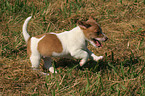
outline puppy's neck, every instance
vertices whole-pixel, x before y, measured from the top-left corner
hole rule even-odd
[[[69,32],[73,34],[70,35],[74,35],[77,39],[77,37],[81,39],[83,38],[86,39],[82,29],[78,26],[76,27],[69,31]]]

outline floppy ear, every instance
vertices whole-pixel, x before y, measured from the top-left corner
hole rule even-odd
[[[90,27],[91,25],[86,23],[85,21],[78,21],[78,24],[80,28],[85,30],[86,29]]]

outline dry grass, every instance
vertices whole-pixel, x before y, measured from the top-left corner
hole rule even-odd
[[[0,81],[0,95],[30,95],[34,96],[41,95],[55,96],[64,95],[96,96],[99,95],[103,96],[118,95],[118,96],[122,95],[141,96],[145,95],[145,73],[144,69],[145,65],[145,52],[144,54],[145,46],[145,6],[144,8],[145,2],[144,0],[81,0],[58,0],[54,1],[46,0],[28,0],[2,0],[0,4],[1,8],[0,9],[1,14],[0,19],[1,24],[0,29],[0,74],[1,72]],[[61,32],[65,30],[69,30],[76,26],[77,20],[86,20],[90,15],[98,21],[102,28],[104,32],[110,39],[106,42],[102,44],[104,45],[102,48],[96,49],[89,45],[89,49],[93,51],[97,55],[104,55],[105,57],[103,61],[97,62],[90,61],[82,68],[78,66],[78,60],[58,59],[53,59],[56,61],[53,62],[56,67],[56,70],[58,70],[58,74],[51,74],[51,72],[49,76],[43,76],[34,71],[31,70],[31,66],[28,58],[26,52],[26,47],[21,31],[22,26],[24,19],[33,14],[33,18],[29,24],[28,31],[32,36],[35,35],[47,32],[55,31],[56,32]],[[40,67],[42,71],[43,61]]]

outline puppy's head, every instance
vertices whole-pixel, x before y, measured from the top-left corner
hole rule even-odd
[[[104,41],[106,41],[108,39],[102,31],[101,27],[99,26],[95,20],[91,17],[90,16],[89,20],[85,21],[78,21],[78,24],[81,29],[82,29],[84,34],[86,38],[93,46],[98,47],[102,47],[102,46],[101,42]]]

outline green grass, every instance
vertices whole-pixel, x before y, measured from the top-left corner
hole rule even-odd
[[[53,1],[47,0],[0,0],[0,25],[0,74],[0,95],[16,95],[45,96],[43,95],[52,96],[58,96],[62,95],[67,96],[144,96],[145,94],[145,51],[145,18],[145,0],[78,0],[57,0]],[[66,30],[69,30],[77,26],[77,20],[87,20],[91,15],[100,24],[105,34],[109,37],[108,41],[104,43],[102,48],[95,49],[92,45],[88,44],[88,48],[92,51],[97,55],[103,55],[104,59],[98,62],[89,61],[82,67],[79,66],[79,60],[73,59],[58,58],[54,58],[53,64],[58,72],[57,74],[49,73],[49,76],[43,76],[36,72],[31,69],[31,65],[27,56],[26,45],[21,32],[23,22],[30,15],[34,16],[29,23],[28,30],[29,34],[32,36],[48,32],[62,32]],[[42,69],[43,61],[41,61],[40,68],[41,71],[46,71]]]

